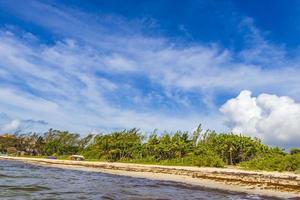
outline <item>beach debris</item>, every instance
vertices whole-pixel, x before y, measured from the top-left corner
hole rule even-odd
[[[78,155],[72,155],[68,158],[71,160],[81,161],[85,160],[84,156]]]

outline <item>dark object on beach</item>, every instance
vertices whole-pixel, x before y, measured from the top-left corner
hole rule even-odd
[[[57,159],[57,157],[53,156],[48,156],[47,159]]]
[[[69,157],[71,159],[69,160],[83,161],[84,160],[84,156],[78,155],[73,155]]]

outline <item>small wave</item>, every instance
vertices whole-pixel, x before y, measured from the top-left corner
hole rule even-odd
[[[114,200],[117,198],[115,196],[109,195],[103,195],[101,198],[101,199],[106,200]]]
[[[0,189],[1,188],[13,191],[22,191],[35,192],[47,190],[50,190],[50,188],[43,186],[34,185],[28,186],[14,186],[0,185]]]
[[[32,178],[28,176],[15,176],[4,174],[0,174],[0,178]]]

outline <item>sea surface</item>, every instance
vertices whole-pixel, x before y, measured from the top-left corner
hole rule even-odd
[[[235,200],[258,199],[275,199],[251,195],[208,189],[197,186],[166,181],[158,181],[139,178],[134,178],[123,176],[112,175],[103,173],[86,171],[61,169],[59,168],[38,166],[15,161],[0,160],[0,199],[6,200],[7,199],[16,200],[37,199],[35,200],[46,199],[58,199],[62,200],[75,199],[159,199],[176,199],[174,200],[186,199],[190,200],[197,199]]]

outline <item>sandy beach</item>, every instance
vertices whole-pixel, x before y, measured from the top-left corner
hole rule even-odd
[[[169,166],[133,164],[102,162],[81,161],[59,160],[55,160],[36,158],[12,157],[0,156],[1,159],[20,161],[32,164],[50,167],[55,167],[67,169],[78,170],[92,171],[139,178],[152,179],[166,181],[173,181],[181,183],[190,184],[215,189],[237,192],[243,192],[251,194],[254,194],[284,198],[300,198],[300,175],[284,172],[285,173],[275,172],[263,172],[249,171],[233,168],[217,168]]]

